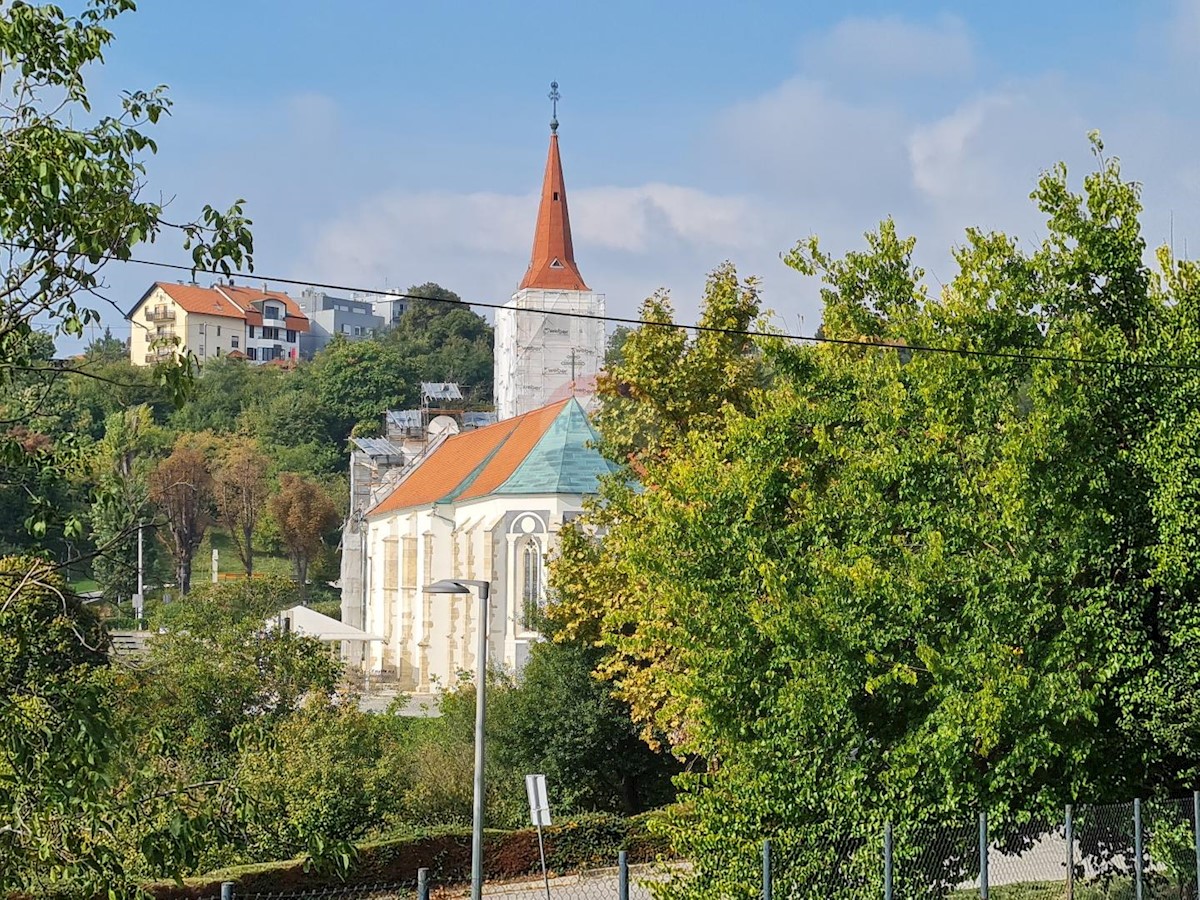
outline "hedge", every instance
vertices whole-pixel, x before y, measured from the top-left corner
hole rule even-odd
[[[187,900],[219,894],[221,882],[233,881],[240,892],[298,891],[339,885],[414,884],[418,868],[430,868],[432,881],[439,886],[469,882],[471,863],[471,829],[439,828],[359,844],[357,857],[346,877],[318,872],[301,859],[236,867],[185,880],[185,884],[157,883],[146,887],[158,900]],[[548,867],[556,874],[616,864],[618,851],[626,849],[631,863],[650,862],[667,854],[667,844],[647,827],[652,813],[627,819],[609,814],[590,814],[544,830]],[[510,832],[494,830],[485,831],[484,858],[485,877],[493,881],[541,874],[536,830],[529,828]]]

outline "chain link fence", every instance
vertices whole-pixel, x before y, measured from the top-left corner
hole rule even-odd
[[[761,844],[761,875],[742,885],[736,896],[794,900],[1019,900],[1200,900],[1200,828],[1197,824],[1200,795],[1191,798],[1064,808],[1059,816],[1024,816],[990,822],[985,814],[933,827],[899,822],[872,833],[849,835],[826,829],[779,836]],[[614,866],[565,875],[484,884],[482,896],[492,900],[650,900],[693,877],[688,862],[629,866],[623,852]],[[220,900],[430,900],[471,897],[469,885],[434,885],[427,869],[406,885],[343,886],[278,893],[242,893],[231,883],[224,884]]]

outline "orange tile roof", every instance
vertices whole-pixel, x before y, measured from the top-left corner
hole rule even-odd
[[[529,268],[520,284],[520,288],[585,291],[589,290],[575,263],[566,192],[558,146],[558,138],[556,132],[551,137]]]
[[[503,484],[529,454],[568,402],[564,401],[539,408],[520,416],[521,423],[497,449],[485,468],[467,485],[457,499],[466,500],[476,499],[487,495]]]
[[[447,499],[471,500],[484,496],[499,487],[523,461],[569,401],[565,400],[479,429],[449,437],[402,481],[392,493],[371,510],[371,516],[430,504]]]
[[[296,301],[284,292],[264,290],[240,285],[220,285],[221,290],[234,296],[235,300],[247,307],[256,301],[269,298],[282,302],[285,306],[287,316],[305,318],[304,314]]]
[[[284,293],[230,285],[217,285],[207,288],[196,285],[165,282],[155,282],[130,313],[130,317],[157,287],[188,313],[212,315],[245,320],[251,325],[262,325],[261,312],[252,306],[252,302],[270,298],[283,303],[285,307],[285,327],[298,331],[308,331],[308,320],[296,302]]]
[[[188,313],[203,314],[243,319],[244,314],[240,307],[216,290],[195,285],[164,282],[158,282],[153,286],[159,288]]]

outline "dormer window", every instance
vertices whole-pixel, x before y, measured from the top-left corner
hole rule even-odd
[[[550,263],[549,267],[553,269],[563,269],[564,267],[558,258],[554,258]]]
[[[553,200],[558,202],[559,198],[559,192],[554,190],[553,195]]]

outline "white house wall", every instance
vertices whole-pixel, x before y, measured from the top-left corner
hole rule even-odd
[[[395,512],[367,520],[367,602],[365,630],[385,639],[371,645],[365,662],[375,677],[394,678],[401,689],[422,694],[454,685],[464,673],[470,679],[474,674],[478,619],[476,595],[425,594],[422,587],[443,578],[486,580],[491,583],[488,664],[516,672],[524,665],[530,644],[541,637],[523,626],[520,600],[523,577],[521,556],[526,541],[535,540],[545,554],[554,552],[564,514],[579,512],[583,498],[567,495],[489,497],[469,503]],[[540,589],[544,597],[545,566],[542,562]]]

